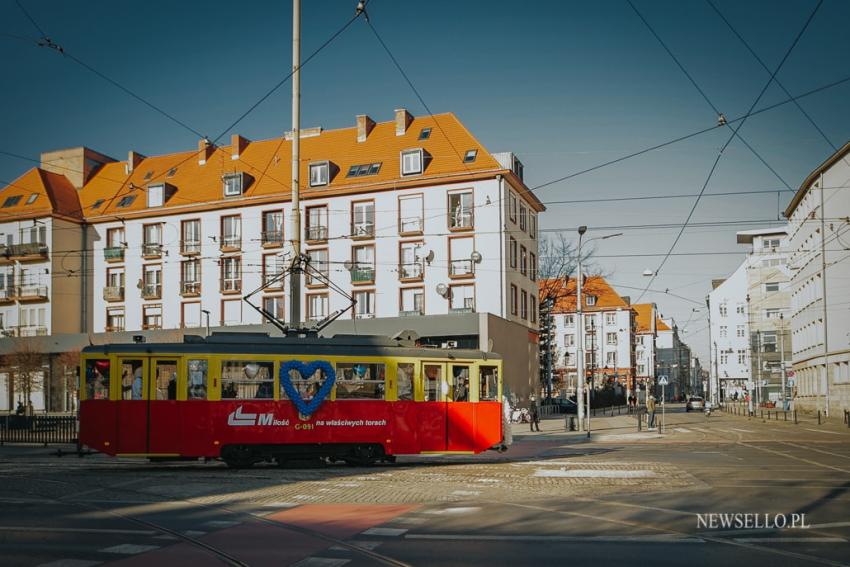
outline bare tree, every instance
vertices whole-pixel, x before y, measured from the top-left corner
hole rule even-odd
[[[59,354],[56,359],[57,364],[61,365],[64,384],[64,390],[66,398],[63,405],[65,410],[76,410],[76,400],[78,399],[80,355],[80,349],[76,349]]]
[[[562,232],[546,234],[539,242],[539,298],[541,303],[549,297],[556,303],[560,298],[575,294],[575,290],[568,292],[566,285],[567,278],[574,277],[578,262],[578,256],[577,243]],[[595,251],[593,247],[586,247],[582,252],[582,263],[587,273],[599,272],[598,267],[589,263]]]
[[[13,390],[17,395],[22,396],[25,407],[30,409],[32,400],[32,394],[43,389],[45,372],[45,355],[36,348],[30,340],[18,340],[14,349],[2,357],[2,364],[9,373]]]

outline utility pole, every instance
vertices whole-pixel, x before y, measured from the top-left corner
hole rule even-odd
[[[780,321],[779,327],[780,343],[780,355],[781,377],[781,397],[783,409],[785,409],[786,403],[786,376],[784,350],[784,314],[780,313],[779,317]]]
[[[299,184],[300,180],[300,51],[301,44],[300,37],[300,0],[293,0],[293,13],[292,88],[292,136],[291,219],[290,242],[293,270],[290,276],[290,326],[299,327],[301,322],[301,275],[300,266],[301,244],[301,218]]]
[[[584,360],[583,327],[582,302],[582,240],[587,228],[585,225],[578,227],[579,241],[578,239],[577,262],[576,295],[576,350],[577,380],[576,398],[577,404],[577,414],[579,425],[579,431],[584,431],[584,417],[585,411],[583,394],[585,377]]]

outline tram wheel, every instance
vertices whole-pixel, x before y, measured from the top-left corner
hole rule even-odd
[[[252,467],[257,460],[250,449],[246,447],[234,446],[236,447],[225,447],[222,451],[222,459],[229,468],[238,469],[244,469]]]
[[[373,445],[359,445],[355,447],[350,455],[346,455],[343,459],[349,466],[370,466],[376,463],[378,460],[383,458],[383,451]]]

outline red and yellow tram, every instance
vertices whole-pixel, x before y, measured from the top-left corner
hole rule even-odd
[[[80,441],[90,448],[111,455],[156,458],[220,458],[232,466],[249,466],[255,462],[311,458],[332,458],[359,465],[393,458],[400,454],[465,452],[476,453],[503,446],[501,359],[498,355],[474,350],[422,348],[405,341],[368,336],[304,337],[270,337],[266,334],[228,333],[206,337],[186,336],[183,343],[135,343],[85,347],[82,354],[82,386],[80,390]]]

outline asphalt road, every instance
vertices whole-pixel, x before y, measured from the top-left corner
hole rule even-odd
[[[269,466],[234,472],[217,463],[158,464],[102,457],[53,456],[50,448],[0,447],[0,565],[43,565],[77,567],[107,563],[134,565],[289,565],[328,567],[370,565],[743,565],[850,565],[850,430],[837,424],[771,422],[715,413],[710,418],[668,405],[666,432],[637,431],[633,417],[595,417],[592,436],[564,431],[562,420],[544,420],[542,433],[528,433],[525,426],[515,426],[515,443],[506,454],[400,458],[398,464],[365,468],[338,467],[281,469]],[[711,514],[748,514],[788,521],[786,528],[745,527],[710,525]],[[802,518],[806,527],[789,527]]]

